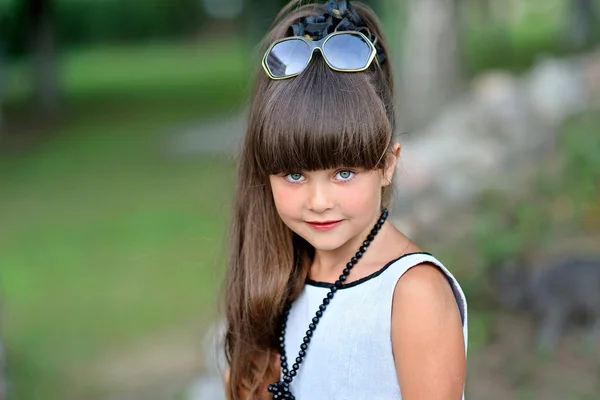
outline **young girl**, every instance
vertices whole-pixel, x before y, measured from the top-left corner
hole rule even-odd
[[[280,12],[267,35],[262,68],[256,78],[249,121],[241,152],[232,227],[231,251],[226,280],[226,305],[227,317],[226,354],[229,366],[225,379],[228,399],[253,399],[452,400],[462,399],[465,379],[467,331],[467,309],[464,294],[454,277],[436,258],[420,249],[387,220],[391,185],[401,146],[392,138],[395,126],[392,72],[388,52],[377,17],[367,6],[347,0],[308,5],[294,0]]]

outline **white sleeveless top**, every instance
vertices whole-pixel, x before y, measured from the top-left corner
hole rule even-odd
[[[461,314],[466,352],[467,348],[467,303],[463,292],[453,275],[434,257],[428,253],[421,252],[407,254],[386,264],[382,269],[362,279],[342,285],[325,311],[311,339],[307,353],[291,386],[292,392],[297,400],[395,400],[402,399],[392,350],[391,331],[391,320],[392,300],[397,281],[410,267],[426,262],[436,265],[446,274],[453,290]],[[290,370],[300,349],[300,345],[311,321],[332,284],[307,280],[302,292],[293,304],[288,319],[285,337],[285,348]]]

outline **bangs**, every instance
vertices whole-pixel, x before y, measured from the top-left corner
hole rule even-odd
[[[369,71],[345,73],[332,71],[319,56],[316,52],[307,69],[294,78],[265,82],[266,90],[262,101],[257,102],[256,118],[249,129],[256,129],[256,140],[251,147],[259,171],[265,175],[299,171],[309,171],[345,167],[376,169],[384,166],[386,153],[392,140],[392,128],[385,105],[372,82],[372,76]]]

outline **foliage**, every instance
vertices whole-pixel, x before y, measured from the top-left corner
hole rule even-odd
[[[58,30],[59,42],[63,48],[79,47],[106,42],[145,41],[191,34],[198,30],[202,17],[202,12],[199,1],[187,0],[111,0],[95,1],[73,0],[53,0],[53,16]],[[27,51],[29,29],[22,29],[27,23],[24,6],[26,1],[0,2],[0,11],[4,10],[4,27],[9,55],[24,55]]]
[[[543,163],[533,180],[530,190],[524,194],[489,192],[483,194],[477,207],[473,210],[477,215],[477,223],[470,229],[469,244],[479,256],[471,267],[482,280],[472,287],[471,296],[487,304],[485,286],[481,284],[490,271],[507,260],[539,254],[559,249],[569,239],[600,235],[600,164],[597,155],[600,150],[600,138],[597,133],[597,128],[600,124],[600,116],[596,113],[578,116],[567,122],[562,129],[555,154],[548,160],[553,164],[558,164],[559,168],[545,168]]]

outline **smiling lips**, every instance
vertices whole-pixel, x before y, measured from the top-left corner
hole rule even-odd
[[[336,227],[340,224],[341,224],[342,220],[338,220],[336,221],[318,221],[308,222],[307,220],[307,224],[315,230],[320,231],[327,231],[332,229]]]

